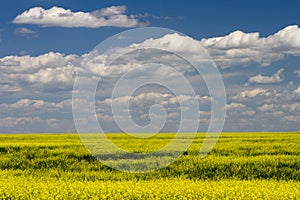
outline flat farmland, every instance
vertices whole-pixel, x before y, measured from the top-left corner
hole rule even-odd
[[[300,133],[294,132],[292,133],[222,133],[216,145],[206,158],[200,158],[198,154],[206,134],[198,133],[189,148],[180,158],[170,165],[159,170],[147,173],[130,173],[119,171],[105,165],[86,150],[77,134],[0,134],[0,199],[300,199]],[[110,141],[121,148],[131,152],[147,152],[157,150],[170,142],[175,134],[163,133],[146,139],[134,138],[124,134],[106,134]]]

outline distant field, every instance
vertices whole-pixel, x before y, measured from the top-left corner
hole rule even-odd
[[[146,173],[128,173],[117,171],[106,166],[92,156],[83,146],[77,134],[0,134],[0,199],[200,199],[300,199],[300,133],[223,133],[213,150],[206,158],[202,159],[197,156],[205,135],[199,133],[188,151],[175,162],[167,167],[154,172]],[[147,152],[156,150],[169,142],[173,138],[174,134],[160,134],[149,139],[135,139],[123,134],[108,134],[109,139],[117,145],[132,152]]]

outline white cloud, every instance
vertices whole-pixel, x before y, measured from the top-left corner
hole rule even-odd
[[[300,120],[300,116],[299,115],[297,116],[290,115],[288,116],[284,116],[284,119],[287,121],[294,122],[298,123]]]
[[[231,104],[227,104],[226,106],[226,110],[241,110],[245,109],[245,105],[244,105],[240,103],[236,103],[232,102]]]
[[[5,118],[1,118],[0,121],[0,127],[14,127],[21,124],[25,125],[28,124],[32,124],[33,122],[40,121],[40,118],[24,117],[17,118],[11,117],[7,117]]]
[[[131,116],[135,123],[144,125],[149,123],[149,115],[154,115],[162,121],[166,120],[167,126],[177,126],[181,119],[181,111],[190,113],[190,109],[196,109],[197,103],[199,103],[199,106],[204,105],[210,100],[206,96],[202,97],[198,96],[194,97],[185,95],[174,96],[173,94],[156,92],[149,92],[147,93],[142,93],[135,96],[122,96],[115,98],[108,98],[103,100],[96,103],[96,110],[98,118],[102,120],[102,123],[111,123],[113,119],[117,119],[121,121],[121,123],[128,124],[128,128],[132,125],[128,120],[127,114],[129,109]],[[159,112],[157,113],[149,112],[153,105],[161,105],[165,109],[166,115],[166,119],[164,118],[164,114]],[[206,121],[210,119],[208,115],[210,113],[202,115],[204,111],[202,111],[200,119]],[[118,110],[118,114],[114,113],[114,115],[111,110],[111,106]],[[116,126],[115,124],[111,124],[109,128],[112,128]],[[192,115],[191,118],[185,119],[183,120],[192,120]],[[129,102],[129,108],[126,106]],[[207,105],[203,107],[207,109]],[[185,118],[190,116],[186,115]],[[181,105],[178,105],[180,101]],[[173,131],[171,129],[167,131]]]
[[[252,110],[247,110],[241,113],[243,114],[241,115],[252,116],[256,114],[256,111]]]
[[[32,35],[36,34],[36,31],[34,31],[28,28],[24,27],[20,27],[20,28],[15,29],[14,33],[17,35],[25,36],[26,35]]]
[[[292,92],[295,93],[293,94],[300,95],[300,86]]]
[[[113,6],[105,8],[91,12],[74,12],[69,9],[65,9],[60,7],[55,6],[47,10],[41,7],[35,7],[28,10],[18,15],[13,21],[13,23],[20,24],[34,24],[39,25],[43,27],[49,27],[54,26],[72,28],[79,27],[92,28],[96,28],[108,26],[119,27],[134,27],[144,25],[134,16],[125,14],[126,10],[126,6]]]
[[[93,15],[94,15],[98,17],[110,16],[111,15],[116,15],[125,13],[127,9],[126,6],[112,6],[110,7],[105,8],[98,10],[94,11],[93,13],[92,11]]]
[[[0,83],[4,89],[0,92],[17,91],[32,90],[36,91],[49,90],[57,90],[69,88],[71,90],[75,73],[82,71],[81,70],[80,63],[84,56],[80,57],[76,55],[64,55],[60,53],[49,52],[49,53],[44,54],[36,57],[32,57],[28,55],[24,56],[7,56],[3,58],[0,58],[0,68],[1,72],[0,77]]]
[[[121,49],[111,49],[103,54],[92,56],[84,71],[81,62],[90,55],[67,55],[51,52],[38,56],[7,56],[0,59],[0,92],[1,98],[5,98],[5,102],[11,101],[9,95],[13,95],[11,99],[18,99],[13,103],[4,103],[0,104],[1,115],[0,120],[5,130],[13,129],[22,131],[29,127],[33,130],[42,130],[42,124],[49,130],[57,131],[60,126],[61,132],[65,130],[60,119],[71,128],[73,123],[71,119],[71,100],[61,101],[70,97],[75,74],[84,72],[90,78],[102,76],[106,78],[118,78],[123,74],[139,67],[136,76],[150,72],[158,77],[172,77],[171,71],[159,65],[147,67],[142,67],[146,64],[142,57],[136,58],[132,55],[121,59],[105,70],[106,66],[116,56],[127,51],[145,47],[162,48],[177,52],[185,52],[193,59],[197,60],[200,46],[200,41],[176,34],[169,34],[157,39],[149,39],[139,44],[135,44]],[[226,105],[229,115],[229,119],[240,130],[244,127],[255,127],[255,130],[274,130],[272,122],[276,123],[276,127],[279,131],[281,126],[286,125],[282,121],[286,115],[289,124],[293,123],[293,127],[300,127],[295,120],[300,108],[295,102],[300,94],[300,87],[296,88],[292,84],[287,88],[281,84],[276,86],[266,85],[262,88],[246,88],[241,91],[241,85],[236,87],[230,83],[226,86],[231,89],[228,99],[235,101]],[[192,98],[187,95],[178,95],[177,100],[173,95],[164,93],[160,91],[146,93],[139,91],[138,95],[131,97],[125,95],[115,99],[106,99],[97,103],[97,115],[109,129],[113,120],[110,109],[110,104],[113,100],[120,106],[130,100],[133,106],[133,118],[143,121],[147,120],[150,106],[154,104],[163,105],[166,109],[169,121],[175,126],[180,115],[178,104],[178,98],[188,104]],[[217,45],[218,53],[226,51],[227,60],[230,64],[244,60],[246,63],[253,62],[254,57],[263,52],[256,47],[261,45],[262,39],[258,37],[258,42],[249,42],[255,39],[257,35],[249,35],[245,36],[241,33],[234,33],[228,43],[223,42]],[[149,62],[164,64],[169,64],[182,75],[191,69],[169,55],[151,56],[157,54],[150,54]],[[202,105],[200,122],[209,122],[210,96],[197,96],[198,103]],[[252,77],[252,82],[280,82],[283,69],[270,76],[261,76]],[[251,56],[244,59],[244,52],[258,51]],[[280,47],[272,46],[264,46],[272,52],[275,49]],[[175,82],[177,88],[184,88],[180,83]],[[213,40],[209,50],[216,48],[212,45],[217,42]],[[127,117],[117,116],[126,122]],[[235,40],[240,35],[240,44]],[[55,103],[44,99],[55,99]],[[61,119],[66,117],[66,113],[70,114],[68,119]],[[107,13],[119,12],[113,9]],[[106,15],[99,11],[96,15]],[[241,59],[235,56],[240,53]],[[14,125],[13,120],[19,121]],[[39,128],[34,127],[39,123]],[[106,84],[103,89],[107,90]],[[50,128],[51,123],[54,128]],[[62,87],[63,92],[59,91]],[[67,92],[68,97],[64,96]],[[286,52],[291,53],[288,49]]]
[[[252,63],[257,63],[263,66],[267,66],[276,61],[280,60],[289,55],[300,55],[300,42],[293,42],[293,40],[300,41],[300,29],[296,26],[288,26],[274,34],[267,37],[260,37],[258,33],[245,33],[238,31],[233,32],[228,35],[220,37],[206,39],[196,40],[189,37],[180,35],[176,33],[172,34],[168,34],[156,39],[150,38],[141,43],[132,45],[128,48],[131,49],[147,47],[152,47],[158,49],[166,49],[171,52],[180,52],[188,56],[188,58],[200,62],[209,58],[205,56],[205,52],[202,47],[204,47],[215,62],[222,67],[228,67],[244,65],[248,65]],[[261,75],[252,81],[269,82],[275,81],[279,82],[283,79],[276,74],[268,80],[265,80],[269,78]],[[282,75],[282,69],[279,70],[279,75]],[[117,51],[115,53],[119,53],[122,51]]]
[[[113,52],[110,51],[100,55],[96,54],[84,54],[80,56],[72,54],[70,55],[66,55],[59,53],[51,52],[36,56],[31,56],[27,55],[23,56],[7,56],[0,59],[0,69],[2,73],[0,75],[0,84],[2,88],[1,93],[12,91],[17,91],[32,90],[36,92],[47,91],[71,90],[73,85],[74,77],[79,73],[85,76],[98,78],[101,76],[108,78],[117,78],[134,69],[138,69],[136,72],[135,77],[144,76],[142,75],[159,78],[178,77],[179,75],[189,71],[190,67],[185,65],[182,60],[175,56],[166,55],[162,54],[159,61],[153,61],[153,63],[159,62],[159,64],[149,64],[149,60],[143,58],[143,56],[139,58],[135,58],[135,54],[126,56],[125,58],[109,66],[107,66],[113,55],[118,53],[118,49]],[[153,55],[154,59],[158,59],[158,57]],[[175,70],[178,74],[173,74]],[[82,66],[83,60],[85,64]],[[89,59],[85,60],[88,57],[89,55]],[[149,59],[152,59],[151,55]]]
[[[262,84],[271,83],[278,83],[283,81],[284,79],[283,75],[284,69],[282,68],[280,69],[274,74],[270,76],[264,76],[260,74],[257,75],[249,78],[248,83],[258,83]]]
[[[18,86],[12,84],[8,84],[4,83],[5,84],[0,84],[0,95],[10,93],[21,92],[22,90],[22,88]]]
[[[46,119],[42,119],[39,117],[3,117],[5,118],[0,118],[0,123],[1,133],[25,133],[46,132],[62,132],[62,130],[65,132],[74,132],[75,130],[71,120],[60,120],[53,118]]]
[[[278,60],[283,59],[287,55],[300,55],[300,30],[296,24],[292,26],[288,26],[274,34],[267,37],[260,37],[259,32],[249,33],[245,33],[241,31],[237,31],[233,32],[226,36],[204,39],[203,38],[200,42],[208,51],[217,64],[223,67],[227,67],[241,65],[247,65],[253,63],[257,63],[263,66],[267,66],[271,63]]]
[[[0,59],[0,66],[2,70],[6,71],[10,70],[10,71],[15,73],[20,72],[33,71],[37,69],[51,68],[55,68],[57,66],[61,66],[76,62],[79,56],[75,55],[69,55],[65,56],[64,54],[58,53],[50,52],[35,57],[27,55],[25,56],[8,56],[1,58]],[[80,59],[78,63],[79,65]]]
[[[264,88],[257,88],[245,90],[238,93],[235,95],[228,98],[237,102],[241,102],[246,108],[242,110],[238,110],[239,105],[233,104],[238,109],[234,110],[234,109],[229,110],[225,127],[225,130],[230,130],[234,129],[238,131],[242,130],[244,131],[248,130],[249,131],[261,130],[276,131],[283,130],[288,131],[295,130],[299,130],[299,123],[297,123],[296,119],[299,119],[300,106],[298,102],[299,98],[295,94],[293,90],[294,87],[287,88],[284,85],[280,86],[276,86],[276,91],[273,86],[268,86],[268,89]]]
[[[60,102],[51,102],[40,99],[21,99],[17,101],[12,103],[4,103],[0,104],[0,111],[1,109],[0,117],[16,116],[21,117],[27,117],[29,116],[34,117],[34,116],[38,117],[43,116],[47,118],[48,115],[57,117],[58,118],[71,117],[72,108],[72,101],[71,99],[59,101]]]
[[[130,101],[132,103],[137,107],[142,108],[147,112],[151,105],[155,104],[159,104],[165,106],[167,106],[167,109],[174,109],[178,110],[178,103],[180,102],[187,105],[191,104],[195,101],[194,100],[198,101],[199,104],[206,104],[210,102],[210,98],[207,96],[200,97],[202,96],[197,95],[194,97],[185,95],[181,95],[175,96],[171,94],[165,93],[153,92],[151,92],[147,93],[142,93],[135,96],[123,96],[117,97],[113,99],[112,98],[108,98],[102,101],[98,101],[98,107],[99,107],[98,111],[104,111],[104,107],[110,109],[110,106],[114,100],[114,105],[118,105],[118,107],[122,107],[126,105],[126,103]]]
[[[101,125],[102,126],[107,126],[110,124],[109,128],[113,128],[115,130],[119,130],[113,120],[118,120],[118,123],[125,124],[128,129],[136,131],[134,124],[136,124],[144,126],[150,123],[150,117],[154,117],[152,123],[151,129],[158,127],[161,122],[166,122],[163,130],[176,131],[182,120],[195,126],[195,118],[197,118],[201,124],[210,121],[210,112],[201,110],[198,116],[195,112],[197,108],[197,104],[201,104],[208,101],[207,96],[202,97],[198,96],[194,97],[186,95],[181,95],[175,96],[169,93],[151,92],[144,92],[133,96],[121,96],[114,98],[109,98],[96,102],[96,112]],[[155,109],[151,106],[157,106],[160,105],[164,111]],[[111,112],[111,105],[117,112],[117,114]],[[205,129],[203,125],[201,130]],[[133,118],[133,122],[129,120]],[[130,107],[127,107],[128,103]],[[128,110],[130,114],[128,115]],[[206,110],[207,106],[205,106]]]
[[[224,68],[228,67],[244,65],[246,66],[254,63],[258,63],[262,66],[267,66],[276,61],[283,59],[287,56],[291,55],[295,56],[300,55],[300,42],[293,42],[293,40],[300,41],[300,28],[296,26],[288,26],[274,34],[267,37],[260,37],[258,33],[245,33],[238,31],[233,32],[225,36],[198,40],[185,36],[180,35],[176,33],[164,35],[160,38],[151,38],[137,44],[130,45],[129,49],[133,49],[147,47],[159,49],[165,49],[171,52],[179,52],[189,56],[188,58],[197,62],[207,61],[206,50],[216,64]],[[257,77],[253,77],[251,81],[262,83],[266,83],[281,82],[283,79],[282,74],[284,69],[280,69],[278,72],[269,77],[269,76],[258,75]],[[122,51],[118,51],[114,53],[119,53]]]
[[[41,109],[44,111],[56,110],[63,109],[71,109],[72,100],[64,100],[60,102],[49,102],[39,99],[22,99],[10,104],[6,103],[4,104],[0,104],[0,108],[2,111],[5,110],[17,110],[22,112],[29,109],[32,111],[39,109]]]
[[[107,69],[106,63],[110,63],[116,56],[127,51],[145,47],[162,48],[167,49],[172,52],[182,52],[189,54],[189,58],[197,60],[202,57],[196,54],[202,54],[200,43],[205,43],[208,49],[214,46],[224,50],[225,49],[237,50],[242,49],[248,46],[258,45],[258,42],[249,42],[257,37],[257,34],[244,36],[240,31],[229,36],[218,38],[198,41],[188,37],[177,34],[169,34],[157,39],[148,39],[139,44],[133,44],[129,47],[118,49],[110,50],[104,54],[92,56],[90,60],[86,63],[85,73],[89,73],[90,75],[99,77],[100,74],[106,77],[117,77],[133,69],[139,68],[139,74],[152,72],[152,75],[163,77],[172,77],[172,72],[166,67],[157,65],[153,71],[154,67],[145,67],[145,60],[141,57],[135,60],[134,55],[126,57],[118,63],[115,63]],[[7,56],[0,59],[0,68],[1,72],[0,77],[1,86],[4,90],[0,93],[11,91],[24,91],[24,87],[31,88],[27,86],[34,86],[35,90],[46,89],[50,91],[67,89],[71,90],[75,74],[83,71],[81,64],[84,59],[89,55],[86,54],[81,56],[75,55],[66,55],[59,53],[50,52],[36,57],[30,56]],[[151,62],[163,64],[169,64],[178,72],[183,74],[192,70],[191,66],[186,66],[182,60],[168,54],[164,55],[158,56],[150,56]],[[269,77],[261,75],[251,77],[249,81],[263,83],[276,81],[278,82],[282,80],[282,68],[278,72]],[[111,8],[98,11],[94,15],[102,16],[107,14],[120,13],[124,11],[126,7],[111,7]],[[289,29],[294,30],[295,28],[291,27],[283,30],[286,33]],[[228,53],[228,59],[231,59]],[[242,44],[238,45],[239,41]],[[269,39],[269,37],[263,40]],[[235,38],[241,38],[238,40]]]
[[[241,31],[235,31],[226,36],[218,37],[216,37],[207,39],[203,39],[201,40],[201,44],[206,47],[214,47],[220,49],[230,49],[239,48],[237,49],[243,48],[254,47],[259,44],[259,33],[245,33]]]
[[[265,104],[257,108],[258,111],[266,112],[269,111],[274,111],[276,107],[274,104]]]
[[[236,95],[231,98],[234,100],[244,100],[246,99],[258,97],[258,96],[263,97],[267,97],[272,95],[273,94],[269,91],[265,89],[261,88],[254,88],[256,89],[248,90],[247,90],[240,92]]]
[[[169,50],[171,52],[181,52],[185,54],[201,54],[201,52],[202,48],[200,42],[190,37],[186,36],[179,35],[178,33],[174,33],[172,34],[167,34],[160,38],[154,39],[152,38],[148,39],[141,43],[137,44],[133,44],[129,47],[136,48],[141,48],[145,47],[150,48],[156,48],[160,49],[160,48]]]
[[[0,106],[1,110],[8,109],[26,109],[30,107],[31,108],[35,109],[39,109],[43,107],[49,107],[56,108],[55,103],[49,103],[42,100],[36,100],[24,99],[20,99],[20,100],[12,104],[0,104]]]
[[[12,103],[4,103],[0,104],[0,128],[2,133],[7,133],[16,132],[20,133],[35,132],[74,132],[75,130],[73,119],[71,118],[72,114],[72,100],[70,99],[65,100],[58,102],[51,102],[40,99],[21,99],[17,101]]]
[[[289,109],[291,111],[300,111],[300,103],[293,103],[291,104],[286,104],[282,105],[282,108],[287,109]]]

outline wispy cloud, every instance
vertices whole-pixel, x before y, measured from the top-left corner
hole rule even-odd
[[[25,27],[19,27],[21,28],[16,28],[14,32],[15,35],[22,36],[33,36],[37,34],[37,32]]]

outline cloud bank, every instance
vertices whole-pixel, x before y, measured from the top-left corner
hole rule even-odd
[[[88,78],[97,78],[101,75],[108,80],[116,78],[138,66],[139,70],[134,75],[143,75],[150,72],[156,76],[167,79],[172,78],[172,74],[160,64],[168,63],[178,72],[194,79],[191,66],[186,66],[172,55],[155,52],[150,52],[148,60],[157,64],[146,67],[143,57],[138,57],[134,54],[121,58],[112,64],[111,69],[105,70],[107,64],[116,56],[123,52],[145,47],[162,48],[172,51],[188,53],[192,59],[201,59],[197,50],[201,45],[205,47],[219,66],[223,67],[222,72],[225,79],[228,72],[236,69],[240,69],[242,64],[248,67],[253,63],[268,67],[268,76],[258,70],[262,69],[251,66],[256,75],[251,77],[237,70],[227,83],[226,88],[233,88],[228,94],[227,115],[225,127],[226,131],[285,130],[299,130],[300,95],[299,72],[297,68],[290,70],[282,68],[277,71],[269,64],[289,56],[300,56],[299,30],[298,26],[289,26],[268,37],[263,38],[257,33],[245,33],[238,31],[222,37],[198,40],[176,34],[168,34],[158,38],[150,38],[138,44],[132,44],[123,48],[112,49],[99,55],[92,55],[88,54],[78,55],[73,54],[67,55],[56,52],[51,52],[36,56],[7,56],[0,59],[0,96],[2,100],[0,107],[0,127],[2,131],[7,132],[67,132],[76,131],[72,117],[71,98],[74,80],[77,74],[84,72]],[[99,120],[110,128],[113,120],[110,110],[110,103],[114,101],[121,106],[123,101],[132,101],[134,119],[143,124],[147,123],[149,107],[154,104],[159,104],[165,107],[169,118],[170,130],[177,125],[180,114],[176,98],[170,94],[159,90],[150,92],[144,91],[137,94],[133,97],[126,95],[113,99],[104,95],[108,88],[104,84],[101,100],[97,98],[97,115]],[[200,113],[200,130],[203,130],[203,123],[207,125],[210,119],[210,97],[202,93],[198,98],[199,104],[202,105]],[[125,12],[126,8],[114,8],[101,10],[90,14],[99,17],[117,15]],[[83,70],[82,62],[89,56],[91,58]],[[177,97],[189,102],[189,96],[182,95]],[[286,87],[286,78],[295,83]],[[235,82],[238,77],[243,77],[243,82]],[[176,84],[179,89],[182,85]],[[248,81],[249,85],[245,85]]]

